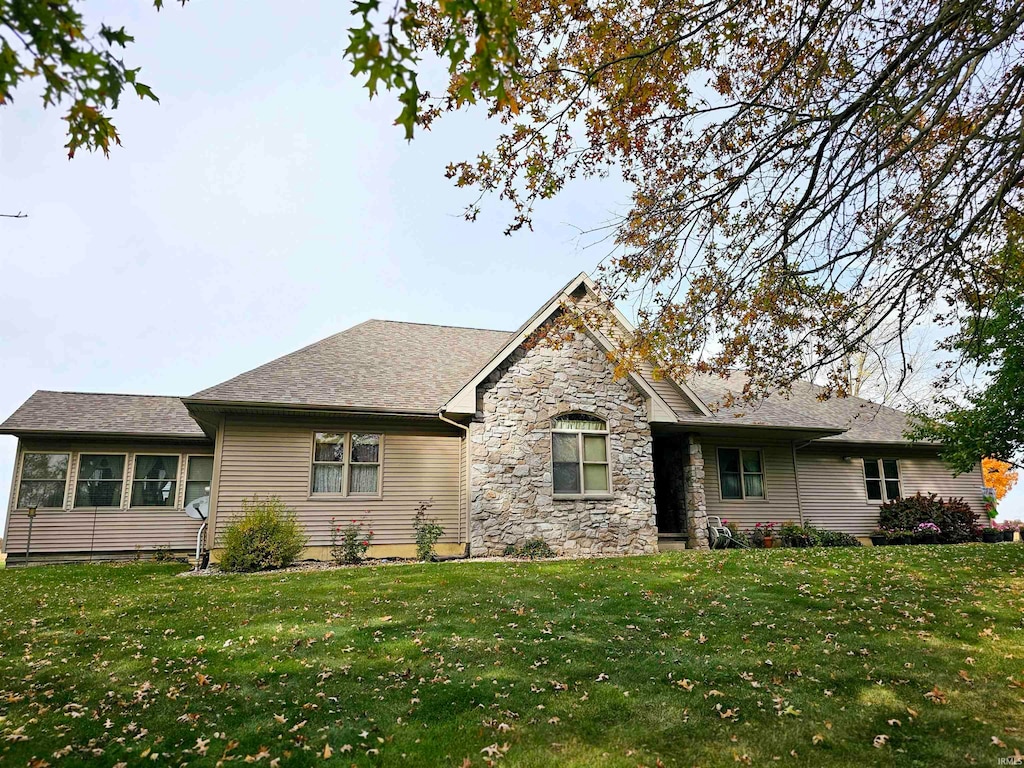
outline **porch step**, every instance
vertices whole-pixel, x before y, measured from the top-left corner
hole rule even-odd
[[[686,549],[686,545],[688,538],[687,534],[681,533],[662,533],[658,535],[658,548],[660,552],[671,551],[681,551]]]

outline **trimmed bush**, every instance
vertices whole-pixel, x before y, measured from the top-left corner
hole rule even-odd
[[[862,546],[857,538],[847,533],[819,528],[810,524],[800,525],[788,520],[781,525],[775,535],[781,546],[798,548],[817,547],[851,547]],[[750,533],[750,540],[755,547],[763,546],[763,539],[773,529],[767,525],[760,524]]]
[[[260,498],[255,496],[251,499],[243,500],[243,512],[240,518],[232,521],[226,528],[222,536],[221,544],[223,548],[220,563],[221,570],[239,572],[252,572],[287,567],[298,557],[308,540],[294,513],[277,497]]]
[[[977,536],[978,516],[962,498],[952,498],[944,500],[933,493],[926,496],[919,493],[914,496],[897,499],[880,505],[879,528],[913,531],[922,523],[934,523],[940,530],[939,539],[940,543],[960,543],[975,540]]]
[[[509,545],[505,548],[503,555],[507,557],[515,557],[531,559],[542,559],[554,557],[555,553],[549,545],[541,538],[534,538],[528,540],[519,546]]]

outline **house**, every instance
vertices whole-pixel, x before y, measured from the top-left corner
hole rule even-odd
[[[670,547],[707,547],[706,516],[717,515],[751,528],[757,522],[794,520],[864,536],[876,525],[879,503],[918,491],[963,497],[980,513],[984,486],[980,470],[954,477],[937,457],[938,446],[905,440],[906,414],[857,398],[818,401],[816,387],[798,382],[790,396],[774,395],[755,405],[717,406],[743,387],[742,375],[671,381],[647,363],[618,378],[608,358],[614,336],[632,330],[616,310],[605,310],[606,323],[588,324],[585,310],[600,306],[593,281],[581,273],[516,331],[508,332],[371,320],[185,398],[38,391],[0,426],[0,432],[17,436],[19,446],[4,538],[11,565],[25,554],[31,505],[37,508],[30,547],[34,558],[93,559],[193,549],[201,523],[184,515],[183,506],[208,496],[209,518],[204,540],[216,556],[220,534],[253,495],[276,495],[296,512],[310,538],[308,556],[326,558],[331,520],[367,519],[376,533],[370,556],[411,555],[416,505],[424,501],[445,530],[439,549],[444,554],[492,555],[531,537],[541,537],[562,554],[647,553]],[[557,315],[568,312],[579,321],[558,341],[542,333]]]

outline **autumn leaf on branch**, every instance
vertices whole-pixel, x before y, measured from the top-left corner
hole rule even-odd
[[[624,362],[653,356],[668,376],[747,370],[746,396],[754,398],[818,371],[831,395],[849,392],[849,361],[874,345],[895,345],[893,378],[899,385],[910,366],[903,339],[922,323],[955,332],[983,314],[1006,288],[996,258],[1009,236],[1024,186],[1024,64],[1021,60],[1024,3],[1020,0],[914,0],[897,6],[843,2],[822,4],[796,0],[660,3],[644,0],[633,3],[524,0],[508,7],[480,0],[399,4],[382,28],[367,21],[377,4],[360,4],[349,54],[373,94],[379,83],[397,89],[402,99],[401,125],[433,128],[445,115],[483,100],[502,128],[495,146],[474,148],[447,166],[446,176],[476,193],[465,214],[474,220],[485,198],[495,195],[512,209],[507,233],[530,227],[536,206],[564,192],[570,180],[619,173],[633,192],[628,208],[595,236],[612,244],[598,274],[608,299],[629,302],[638,309],[638,334],[620,342]],[[449,63],[449,81],[429,92],[417,79],[427,56]]]

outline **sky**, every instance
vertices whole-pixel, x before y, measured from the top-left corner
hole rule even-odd
[[[628,190],[617,180],[578,182],[536,214],[533,231],[502,235],[512,213],[497,200],[488,201],[478,221],[467,224],[460,214],[474,196],[443,177],[446,164],[487,150],[496,129],[480,114],[455,116],[407,144],[393,122],[399,106],[386,93],[371,102],[342,57],[350,18],[347,3],[308,1],[289,5],[257,0],[199,0],[154,11],[150,4],[94,1],[82,5],[88,21],[126,27],[136,40],[124,57],[161,99],[159,105],[126,95],[114,118],[124,143],[107,157],[82,153],[69,162],[59,110],[42,110],[36,93],[26,88],[0,110],[0,213],[26,212],[28,219],[0,219],[0,421],[37,389],[187,395],[369,318],[514,330],[573,275],[594,267],[605,254],[602,246],[585,247],[579,232],[607,222],[628,200]],[[16,440],[0,435],[0,499],[8,498]],[[1024,486],[1003,503],[1004,516],[1024,518]]]

